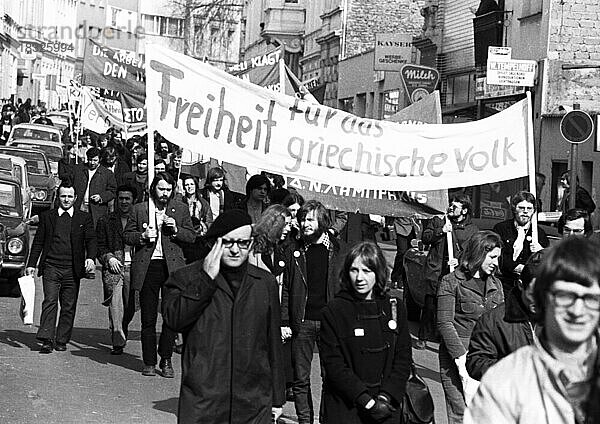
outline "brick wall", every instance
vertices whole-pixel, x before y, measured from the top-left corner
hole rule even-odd
[[[419,12],[425,0],[349,0],[347,21],[345,53],[346,58],[374,48],[375,34],[381,33],[406,32],[415,35],[420,35],[423,24],[423,18]]]
[[[549,58],[554,59],[575,62],[600,61],[600,2],[596,0],[571,0],[567,1],[551,0],[549,47]]]

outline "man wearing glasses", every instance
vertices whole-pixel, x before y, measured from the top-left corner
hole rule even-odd
[[[532,218],[536,210],[536,200],[533,194],[526,191],[521,191],[512,196],[511,201],[511,207],[513,219],[500,222],[494,226],[493,231],[500,235],[504,244],[500,263],[501,279],[506,295],[515,286],[526,262],[532,254],[541,250],[549,246],[549,241],[544,230],[538,226],[538,242],[534,242],[532,236]]]
[[[585,237],[570,237],[561,241],[546,254],[539,269],[533,291],[536,308],[536,320],[541,329],[533,345],[521,348],[489,369],[483,377],[478,391],[465,414],[464,423],[600,423],[600,359],[598,353],[600,334],[598,328],[600,317],[600,262],[595,245]]]
[[[264,423],[275,422],[281,414],[285,396],[285,388],[280,323],[280,314],[278,285],[272,274],[247,262],[253,244],[251,218],[245,211],[233,209],[221,213],[204,236],[211,250],[205,257],[173,273],[167,282],[162,312],[165,321],[170,328],[184,334],[184,343],[178,423],[212,423],[249,422]]]
[[[595,233],[593,230],[592,224],[590,220],[590,216],[588,212],[582,209],[573,208],[568,210],[568,211],[560,217],[558,224],[558,229],[563,238],[574,236],[584,236],[597,243],[600,243],[600,233]]]

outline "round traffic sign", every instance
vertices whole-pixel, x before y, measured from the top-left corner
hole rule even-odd
[[[567,113],[562,119],[560,123],[560,131],[563,136],[568,142],[576,144],[582,143],[589,139],[594,129],[593,120],[589,114],[580,110],[574,110]]]

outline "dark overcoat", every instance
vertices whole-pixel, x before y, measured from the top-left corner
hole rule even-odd
[[[117,185],[113,172],[101,165],[99,165],[90,182],[89,179],[89,170],[85,164],[77,164],[72,169],[72,183],[75,189],[75,193],[77,196],[74,207],[79,210],[83,202],[89,180],[89,198],[97,194],[101,196],[101,203],[95,203],[89,202],[89,211],[92,217],[95,227],[100,216],[108,214],[108,203],[115,198]]]
[[[271,423],[271,407],[285,404],[285,397],[278,288],[275,278],[268,272],[248,263],[246,275],[235,297],[224,277],[220,273],[213,281],[203,269],[203,261],[197,261],[171,274],[167,282],[162,307],[163,318],[169,327],[184,334],[185,344],[182,361],[182,379],[179,403],[178,423],[215,423],[264,424]]]
[[[132,256],[131,271],[131,287],[136,290],[141,290],[158,238],[152,242],[141,237],[148,223],[149,215],[148,202],[135,204],[124,231],[123,236],[126,244],[134,246],[135,251]],[[174,234],[163,224],[161,236],[162,249],[169,273],[181,268],[185,265],[183,250],[184,243],[193,243],[195,236],[187,206],[176,200],[171,200],[166,207],[166,215],[175,219],[178,232]]]
[[[306,305],[308,298],[308,291],[306,255],[306,250],[302,240],[292,240],[284,246],[283,259],[285,266],[281,303],[282,319],[282,325],[290,326],[293,330],[304,321]],[[327,302],[331,301],[340,290],[339,277],[348,248],[345,243],[334,237],[330,237],[331,246],[328,250],[328,265],[326,297]]]
[[[343,291],[323,309],[320,337],[319,353],[324,369],[323,402],[323,412],[327,423],[375,423],[365,412],[363,405],[359,406],[358,398],[365,394],[375,397],[380,392],[387,394],[398,411],[383,423],[400,423],[399,406],[403,398],[412,360],[411,341],[404,306],[400,300],[397,304],[397,316],[395,330],[389,324],[392,319],[390,299],[388,296],[372,300],[357,300],[350,292]]]

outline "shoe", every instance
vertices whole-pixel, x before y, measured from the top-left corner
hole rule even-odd
[[[52,342],[48,342],[43,342],[40,352],[42,354],[48,354],[52,353],[53,349],[53,347]]]
[[[66,351],[67,349],[66,344],[58,343],[56,343],[54,347],[54,350],[59,351]]]
[[[123,347],[121,346],[116,346],[115,348],[114,346],[110,352],[111,355],[119,355],[123,354]]]
[[[161,371],[161,375],[166,378],[174,378],[174,370],[172,366],[171,359],[169,358],[165,358],[160,360],[159,367]]]
[[[153,365],[144,365],[144,367],[142,371],[142,375],[147,376],[155,376],[156,374],[155,366]]]

